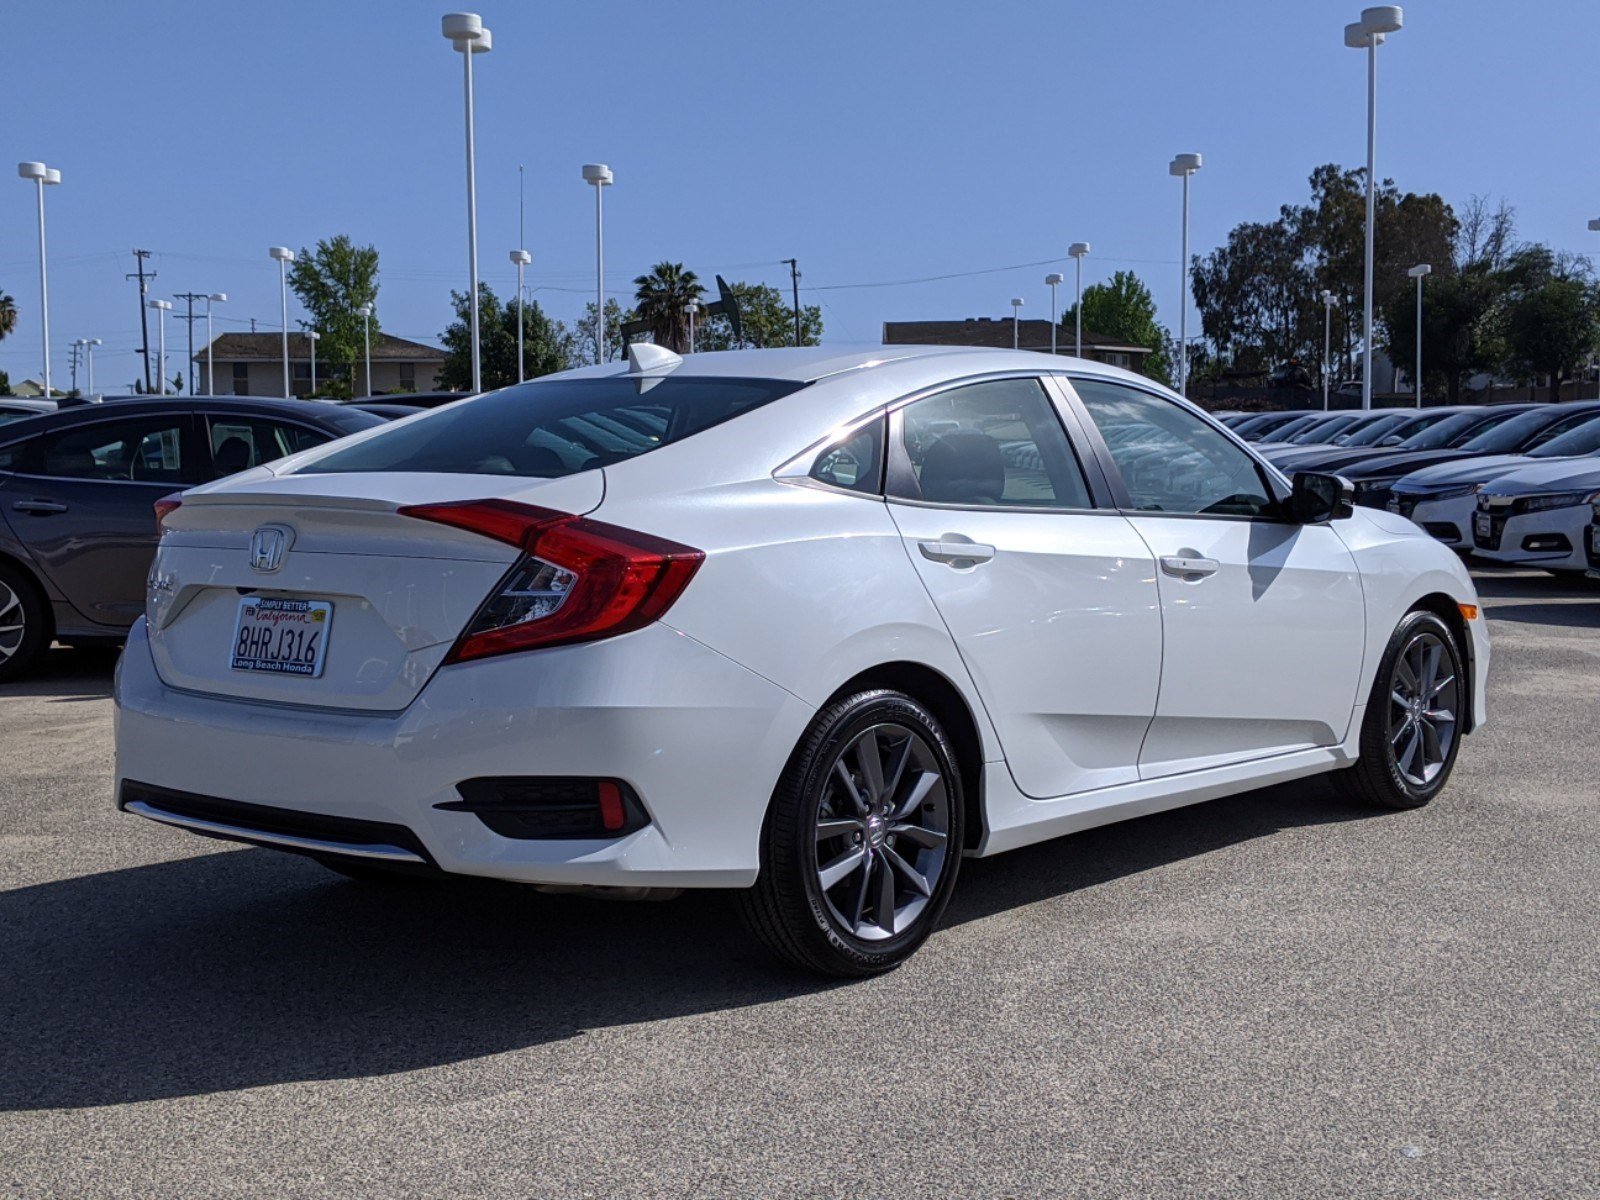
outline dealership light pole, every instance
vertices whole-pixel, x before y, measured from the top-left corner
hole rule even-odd
[[[1416,264],[1408,270],[1408,275],[1416,280],[1417,287],[1416,308],[1415,384],[1416,406],[1419,410],[1422,406],[1422,319],[1423,279],[1431,273],[1431,264]]]
[[[682,307],[687,319],[688,339],[688,349],[691,354],[695,352],[695,324],[698,307],[697,303],[691,300]]]
[[[1081,358],[1083,354],[1082,335],[1082,259],[1090,253],[1090,244],[1086,242],[1076,242],[1069,245],[1068,254],[1075,260],[1076,282],[1075,323],[1075,356]]]
[[[1045,278],[1045,283],[1050,287],[1051,295],[1051,355],[1057,355],[1057,286],[1064,282],[1064,276],[1060,273],[1049,273]]]
[[[1364,411],[1371,409],[1373,293],[1375,230],[1375,143],[1376,139],[1377,47],[1383,43],[1387,35],[1399,30],[1403,23],[1402,9],[1396,5],[1364,8],[1360,21],[1345,26],[1344,39],[1346,47],[1366,50],[1368,59],[1366,199],[1364,265],[1362,405]]]
[[[1324,288],[1320,294],[1323,303],[1325,319],[1324,326],[1324,343],[1322,365],[1322,386],[1324,411],[1329,411],[1329,378],[1331,371],[1331,321],[1332,291]]]
[[[531,254],[523,248],[510,251],[509,259],[516,266],[517,276],[517,383],[524,383],[524,269],[531,261]]]
[[[366,384],[366,395],[373,396],[370,332],[370,319],[374,311],[374,306],[370,302],[360,306],[357,311],[363,316],[364,324],[364,341]]]
[[[614,174],[607,164],[583,164],[582,175],[585,182],[594,186],[596,199],[596,258],[597,290],[596,333],[596,363],[602,363],[606,360],[603,264],[603,190],[614,183]]]
[[[314,330],[306,329],[303,334],[309,342],[310,350],[310,395],[315,396],[317,389],[316,360],[316,347],[321,335]]]
[[[158,367],[159,395],[165,396],[167,392],[167,379],[165,373],[165,313],[173,308],[171,302],[159,299],[148,300],[149,307],[158,311]]]
[[[36,184],[41,314],[41,331],[43,355],[42,381],[44,398],[51,399],[51,362],[49,332],[49,317],[44,190],[46,186],[58,185],[61,181],[60,171],[39,162],[22,162],[18,164],[18,176],[32,181]]]
[[[1010,300],[1013,311],[1013,350],[1020,349],[1020,309],[1024,303],[1024,298],[1017,297]]]
[[[283,394],[286,399],[292,397],[288,343],[286,266],[295,259],[294,251],[286,247],[276,246],[268,248],[270,256],[278,262],[280,270],[281,347],[282,355]]]
[[[83,340],[85,351],[87,375],[87,395],[96,395],[94,385],[94,348],[103,344],[103,340],[99,338],[87,338]]]
[[[1189,266],[1188,242],[1189,222],[1189,188],[1191,176],[1203,166],[1202,155],[1197,152],[1176,155],[1169,165],[1169,174],[1182,178],[1182,222],[1180,278],[1180,323],[1178,381],[1178,393],[1187,397],[1187,370],[1188,340],[1186,330],[1189,286],[1188,282]]]
[[[212,322],[212,304],[226,302],[228,298],[226,293],[216,292],[208,295],[206,312],[207,328],[206,366],[207,372],[207,395],[215,395],[213,359],[213,346],[214,340]]]
[[[481,18],[474,13],[453,13],[442,17],[442,33],[462,55],[464,64],[468,230],[470,297],[469,303],[472,381],[473,392],[481,392],[480,326],[475,181],[474,95],[472,61],[474,54],[485,53],[492,49],[491,31],[483,26]]]

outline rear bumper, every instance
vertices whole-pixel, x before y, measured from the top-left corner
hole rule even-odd
[[[239,837],[238,829],[326,840],[319,831],[334,830],[331,849],[265,837],[240,838],[308,853],[337,853],[340,836],[353,845],[403,846],[445,872],[537,883],[640,887],[742,887],[754,882],[759,862],[759,834],[771,790],[813,711],[796,697],[693,640],[660,624],[608,641],[463,664],[440,670],[407,710],[390,714],[292,708],[179,692],[157,677],[142,620],[130,633],[115,688],[118,804],[145,816],[214,836]],[[435,805],[458,800],[457,782],[487,775],[612,776],[633,786],[651,819],[645,827],[616,839],[526,840],[499,836],[472,813],[439,810]],[[178,812],[153,790],[232,804],[216,821],[234,831],[196,828],[217,812]],[[416,840],[339,834],[341,825],[402,830]],[[271,811],[251,821],[248,805],[264,806]]]

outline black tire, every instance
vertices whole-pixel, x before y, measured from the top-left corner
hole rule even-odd
[[[1348,797],[1364,804],[1390,809],[1413,809],[1427,804],[1442,790],[1450,775],[1460,746],[1466,705],[1471,686],[1455,636],[1443,620],[1431,612],[1413,611],[1396,627],[1380,663],[1366,709],[1360,737],[1360,757],[1354,765],[1333,775],[1336,786]],[[1440,652],[1436,679],[1415,689],[1405,682],[1419,647]],[[1424,700],[1421,717],[1414,707],[1400,703],[1396,694],[1438,689],[1435,699]],[[1440,753],[1437,764],[1427,762],[1433,754],[1428,729]],[[1438,718],[1448,711],[1449,722]]]
[[[25,571],[9,562],[0,561],[0,684],[11,682],[22,677],[36,665],[52,641],[52,622],[48,603],[34,579]],[[20,629],[13,628],[20,623]]]
[[[779,957],[805,970],[834,977],[859,978],[886,972],[907,959],[931,933],[950,898],[960,865],[964,831],[964,793],[955,751],[934,715],[908,695],[881,689],[851,695],[820,712],[779,782],[763,826],[759,881],[738,897],[741,914],[754,934]],[[878,756],[875,775],[862,755]],[[859,866],[838,874],[859,853]]]

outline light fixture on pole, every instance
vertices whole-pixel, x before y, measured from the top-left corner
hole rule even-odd
[[[316,360],[316,347],[321,335],[316,331],[308,329],[303,332],[309,343],[310,349],[310,390],[309,395],[315,396],[317,389]]]
[[[1011,299],[1010,303],[1013,309],[1013,349],[1020,349],[1020,309],[1024,303],[1024,298],[1016,297]]]
[[[1408,275],[1416,280],[1417,287],[1416,308],[1415,386],[1416,406],[1419,410],[1422,406],[1422,315],[1423,279],[1431,273],[1431,264],[1416,264],[1408,270]]]
[[[476,217],[474,107],[472,60],[475,55],[492,50],[492,32],[484,27],[479,15],[471,13],[446,14],[441,22],[442,33],[462,55],[464,64],[468,230],[470,291],[469,296],[472,385],[473,392],[481,392],[480,322]]]
[[[357,311],[363,316],[364,324],[364,342],[365,360],[366,394],[369,396],[373,395],[370,332],[370,319],[374,312],[374,306],[370,302],[360,306]]]
[[[523,248],[510,251],[509,260],[516,265],[517,275],[517,383],[524,383],[524,283],[524,268],[531,263],[531,254]]]
[[[292,398],[288,343],[286,267],[288,263],[295,260],[295,253],[287,247],[276,246],[268,248],[270,256],[279,263],[280,271],[281,344],[282,358],[283,393],[285,398]]]
[[[596,257],[597,289],[596,331],[596,363],[602,363],[606,360],[603,264],[603,190],[614,183],[614,174],[607,164],[583,164],[582,175],[585,182],[594,186],[596,198]]]
[[[1329,378],[1331,371],[1331,321],[1332,291],[1324,288],[1320,293],[1324,309],[1324,342],[1322,364],[1323,411],[1329,411]]]
[[[1055,356],[1058,352],[1057,345],[1057,311],[1057,286],[1064,282],[1064,276],[1060,273],[1048,273],[1045,279],[1045,284],[1051,288],[1051,354]]]
[[[165,373],[165,313],[173,308],[171,302],[159,299],[148,300],[149,307],[158,311],[158,377],[159,387],[158,394],[163,396],[167,394],[167,379]]]
[[[206,298],[207,302],[206,316],[207,322],[207,343],[206,358],[207,380],[207,395],[216,395],[214,382],[213,351],[212,304],[226,302],[228,298],[225,292],[210,293]]]
[[[1375,165],[1377,64],[1376,51],[1388,34],[1398,31],[1403,25],[1402,9],[1397,6],[1382,6],[1363,9],[1360,21],[1344,26],[1344,42],[1347,47],[1366,50],[1368,59],[1366,198],[1364,262],[1362,410],[1371,409],[1373,292],[1375,230]]]
[[[102,338],[88,338],[84,339],[87,374],[87,395],[96,395],[94,384],[94,348],[103,344]]]
[[[18,164],[18,176],[32,181],[36,184],[39,257],[41,320],[43,359],[42,381],[44,398],[50,399],[52,395],[51,382],[51,362],[49,332],[49,317],[44,190],[46,186],[58,185],[61,181],[60,171],[39,162],[22,162]]]
[[[1082,259],[1090,253],[1090,244],[1086,242],[1075,242],[1068,247],[1068,254],[1075,260],[1076,286],[1075,319],[1075,356],[1081,358],[1083,354],[1082,335]]]
[[[683,311],[687,319],[688,341],[688,350],[691,354],[695,352],[695,322],[699,304],[692,300],[683,305]]]
[[[1200,153],[1186,153],[1175,156],[1169,165],[1169,174],[1182,178],[1182,222],[1180,278],[1180,324],[1178,378],[1178,390],[1181,395],[1187,396],[1187,373],[1188,341],[1186,330],[1189,295],[1188,277],[1189,273],[1188,237],[1189,225],[1189,191],[1190,177],[1203,166],[1202,157]]]

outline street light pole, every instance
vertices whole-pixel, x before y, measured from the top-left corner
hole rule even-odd
[[[524,249],[517,249],[510,252],[510,261],[516,265],[517,277],[517,383],[524,383],[524,269],[531,261],[531,254]]]
[[[1324,350],[1322,362],[1322,378],[1323,408],[1325,412],[1329,410],[1329,377],[1331,370],[1331,313],[1332,291],[1324,288],[1320,293],[1325,312],[1324,333]]]
[[[42,379],[44,397],[48,400],[52,397],[46,240],[46,229],[44,191],[46,186],[58,185],[61,181],[60,171],[39,162],[22,162],[18,164],[19,177],[31,180],[36,184],[41,314],[41,330],[43,357]]]
[[[163,396],[167,395],[167,378],[165,374],[165,313],[172,308],[172,304],[167,300],[156,299],[148,302],[150,307],[158,311],[158,367],[159,395]]]
[[[482,391],[481,374],[480,326],[475,181],[474,98],[472,60],[475,54],[490,52],[493,37],[476,13],[453,13],[442,17],[442,33],[463,56],[464,72],[468,227],[470,292],[470,324],[472,385],[474,393]]]
[[[1058,352],[1057,343],[1057,325],[1058,321],[1057,312],[1057,286],[1064,281],[1064,276],[1059,273],[1050,273],[1045,278],[1045,283],[1050,287],[1051,295],[1051,353],[1054,357]]]
[[[307,329],[303,333],[310,345],[310,395],[314,397],[317,390],[316,359],[316,349],[317,343],[320,338],[320,334],[313,330]]]
[[[691,354],[695,352],[695,320],[698,306],[693,300],[683,305],[683,311],[687,317],[688,339],[688,350]]]
[[[1020,309],[1024,303],[1023,297],[1011,298],[1010,302],[1013,309],[1013,350],[1020,349]]]
[[[1377,87],[1377,48],[1388,34],[1398,31],[1403,25],[1402,9],[1397,6],[1382,6],[1363,9],[1360,21],[1345,26],[1344,40],[1346,47],[1366,50],[1368,61],[1366,199],[1364,261],[1362,401],[1363,411],[1372,408],[1372,338],[1375,241],[1375,155]]]
[[[85,342],[85,352],[87,371],[87,395],[96,395],[94,384],[94,347],[104,344],[101,338],[87,338]]]
[[[1068,254],[1075,260],[1076,278],[1075,326],[1075,356],[1081,358],[1083,354],[1082,335],[1082,259],[1090,253],[1090,244],[1086,242],[1076,242],[1069,245]]]
[[[1180,323],[1178,381],[1179,394],[1187,397],[1187,361],[1188,341],[1186,329],[1189,294],[1188,278],[1189,270],[1188,236],[1189,230],[1189,178],[1202,167],[1202,155],[1196,152],[1176,155],[1169,165],[1169,174],[1182,178],[1182,218],[1180,284]]]
[[[208,295],[206,315],[207,323],[207,348],[206,352],[207,390],[207,395],[216,395],[214,380],[213,355],[212,302],[227,302],[227,293],[217,292]]]
[[[374,306],[370,303],[360,305],[358,312],[363,316],[364,326],[365,371],[366,379],[366,395],[373,396],[370,332],[370,319],[374,311]]]
[[[1431,264],[1418,264],[1409,269],[1408,274],[1416,280],[1417,287],[1416,308],[1415,384],[1416,407],[1420,410],[1422,406],[1422,317],[1423,279],[1431,273]]]
[[[603,189],[614,182],[614,174],[607,164],[585,164],[582,168],[582,178],[595,188],[596,204],[596,250],[597,300],[596,323],[596,364],[606,362],[604,291],[603,270]]]
[[[278,262],[280,269],[281,348],[282,358],[283,392],[285,398],[292,398],[292,394],[288,342],[286,265],[295,260],[295,253],[287,247],[276,246],[269,248],[269,256]]]

